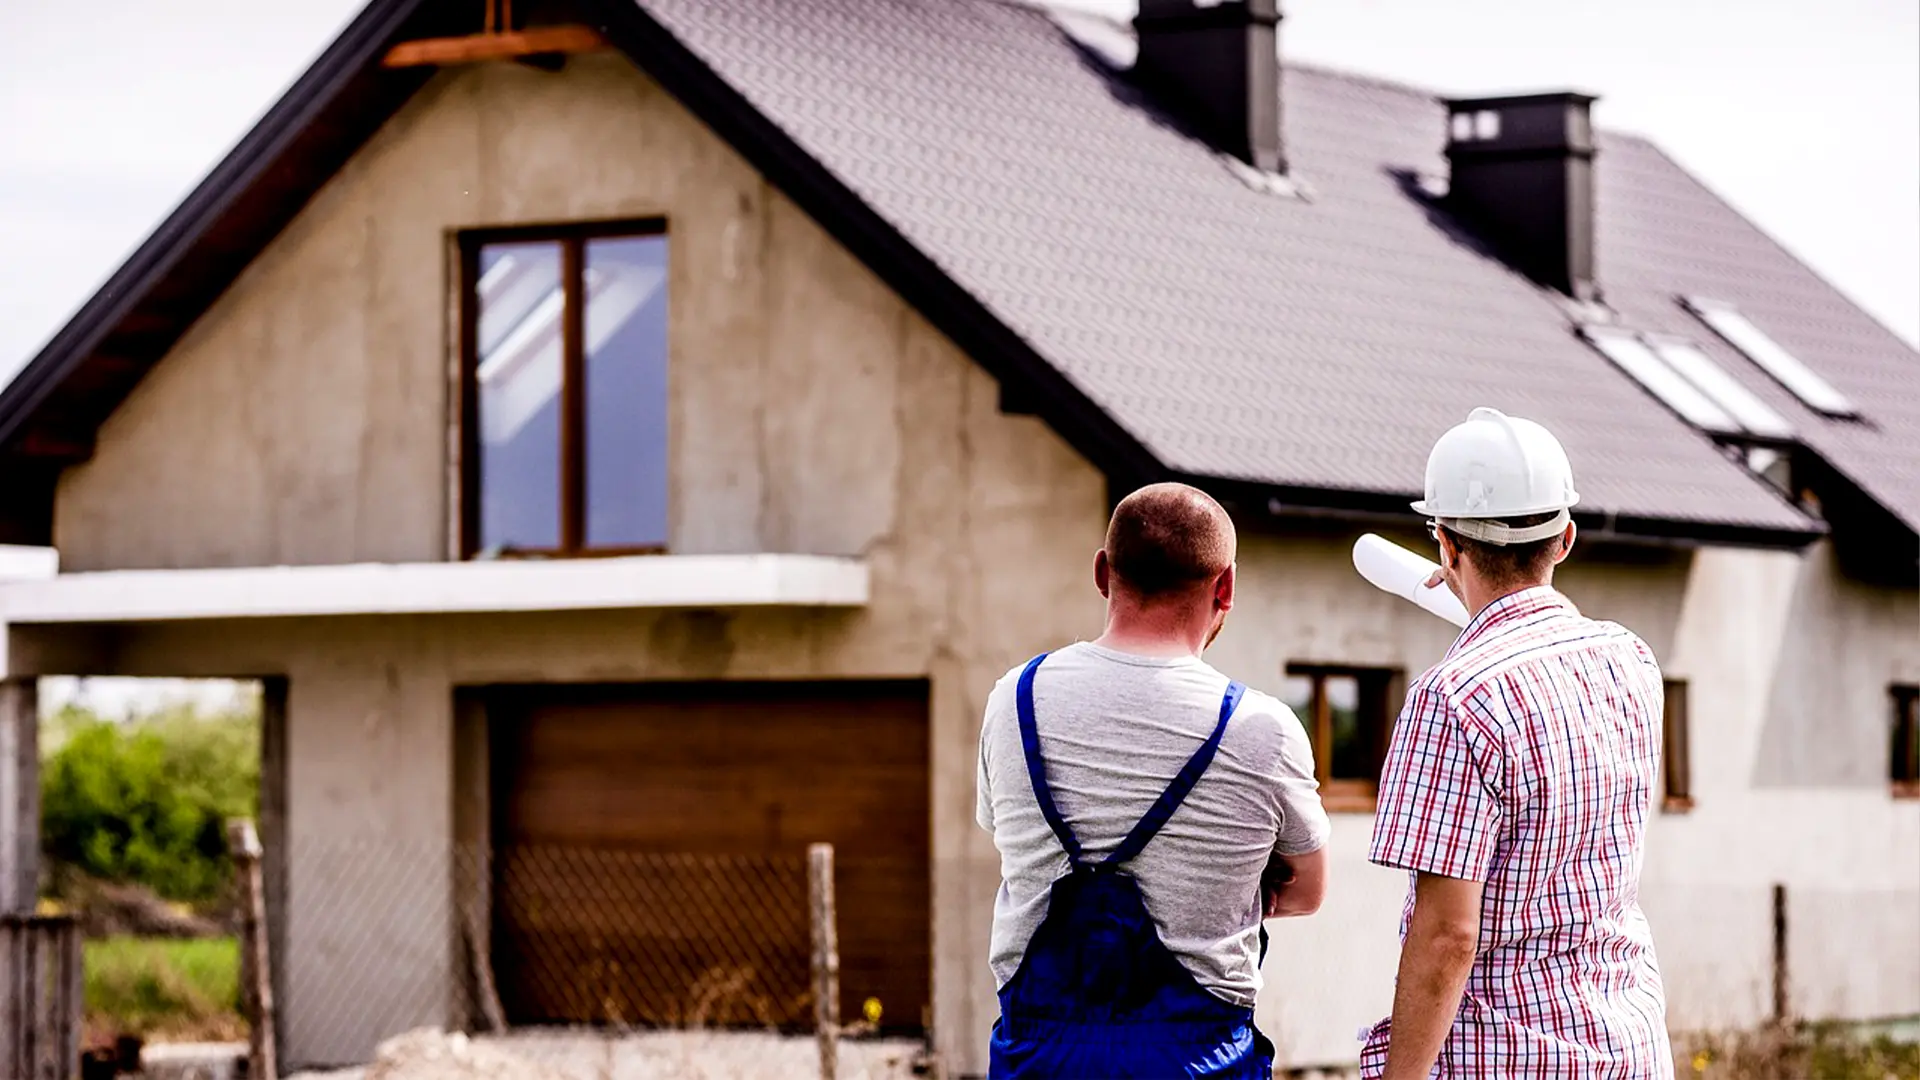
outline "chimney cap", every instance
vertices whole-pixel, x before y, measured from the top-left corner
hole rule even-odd
[[[1136,28],[1144,24],[1151,27],[1173,29],[1230,26],[1243,26],[1250,21],[1270,25],[1278,23],[1282,16],[1278,0],[1140,0],[1133,21]]]
[[[1500,156],[1541,152],[1591,154],[1594,148],[1590,106],[1598,97],[1577,91],[1566,90],[1541,93],[1443,99],[1449,111],[1447,154],[1450,158]]]
[[[1482,96],[1444,97],[1440,100],[1453,112],[1517,106],[1560,104],[1580,106],[1588,106],[1600,99],[1597,95],[1574,90],[1562,90],[1543,92]]]

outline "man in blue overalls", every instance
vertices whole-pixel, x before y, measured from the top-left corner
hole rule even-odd
[[[1231,681],[1200,659],[1233,605],[1235,534],[1230,518],[1212,498],[1186,485],[1160,484],[1137,490],[1118,505],[1094,565],[1095,582],[1108,604],[1102,636],[1045,654],[1007,673],[989,697],[982,731],[977,816],[1001,853],[1003,880],[996,902],[990,957],[1002,1013],[992,1032],[990,1077],[1271,1078],[1273,1049],[1251,1021],[1265,939],[1261,917],[1311,914],[1323,896],[1328,822],[1317,794],[1312,753],[1302,724],[1280,701]]]

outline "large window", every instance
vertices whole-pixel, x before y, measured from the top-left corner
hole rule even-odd
[[[1323,801],[1330,811],[1373,811],[1379,779],[1399,703],[1401,678],[1396,670],[1296,663],[1287,665],[1281,696],[1303,722],[1313,746],[1317,777],[1321,784]]]
[[[1662,809],[1671,813],[1682,813],[1692,809],[1688,685],[1684,681],[1666,680],[1664,697],[1662,780],[1663,790]]]
[[[1920,685],[1896,685],[1891,688],[1893,703],[1891,734],[1890,778],[1894,795],[1905,798],[1920,798]]]
[[[463,545],[468,556],[599,554],[664,550],[668,537],[668,243],[663,223],[657,222],[469,233],[462,237],[465,382]]]

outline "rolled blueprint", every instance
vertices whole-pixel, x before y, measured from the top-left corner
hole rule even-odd
[[[1439,568],[1438,564],[1370,532],[1359,538],[1353,549],[1353,562],[1360,575],[1379,589],[1410,601],[1425,610],[1463,628],[1469,622],[1469,614],[1462,603],[1444,583],[1430,589],[1423,584]]]

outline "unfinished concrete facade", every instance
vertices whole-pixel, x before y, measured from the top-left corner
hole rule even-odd
[[[363,1061],[377,1040],[421,1023],[455,1022],[454,845],[473,840],[473,734],[456,709],[457,688],[488,684],[811,678],[925,678],[931,689],[933,1041],[959,1075],[981,1072],[995,989],[984,961],[998,858],[972,820],[977,723],[994,679],[1034,652],[1098,632],[1100,608],[1089,574],[1111,496],[1106,478],[1038,419],[1003,413],[995,381],[649,78],[620,56],[576,59],[558,74],[493,63],[441,73],[335,176],[104,424],[92,458],[60,478],[53,531],[66,571],[425,562],[454,558],[458,505],[455,234],[467,228],[662,215],[671,241],[671,544],[673,554],[794,553],[858,557],[872,568],[872,601],[856,611],[678,611],[207,620],[57,628],[13,625],[6,673],[284,677],[285,1059],[313,1063]],[[1770,1003],[1771,885],[1789,888],[1794,1005],[1812,1015],[1874,1017],[1920,1013],[1920,803],[1892,801],[1884,777],[1887,684],[1920,681],[1920,595],[1849,582],[1819,546],[1807,552],[1597,547],[1574,558],[1563,586],[1590,613],[1632,626],[1692,689],[1695,808],[1656,823],[1645,887],[1678,1028],[1715,1028],[1763,1020]],[[1243,522],[1242,602],[1210,659],[1231,675],[1269,687],[1290,661],[1366,664],[1418,672],[1447,648],[1447,626],[1361,583],[1345,563],[1356,528],[1250,519]],[[1342,1064],[1357,1055],[1353,1032],[1389,1008],[1403,878],[1364,863],[1370,815],[1336,817],[1333,888],[1322,916],[1275,926],[1260,1016],[1292,1065]]]

